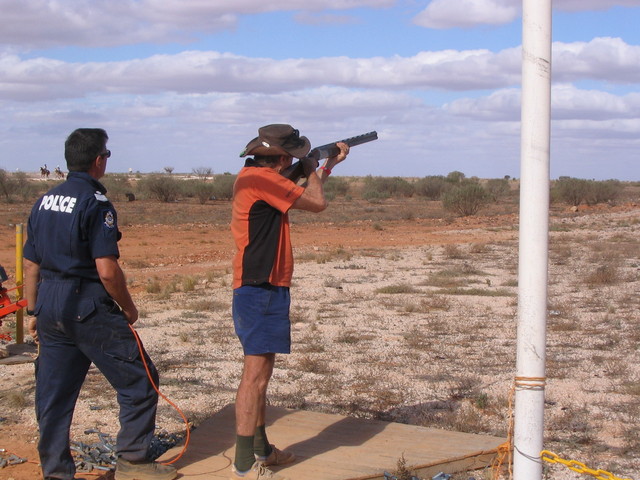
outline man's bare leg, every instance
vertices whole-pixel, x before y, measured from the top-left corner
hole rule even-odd
[[[266,394],[270,378],[272,374],[275,361],[275,354],[269,353],[258,355],[245,355],[243,373],[236,397],[236,430],[237,438],[236,445],[235,466],[241,472],[250,469],[255,460],[253,449],[253,439],[257,425],[265,425],[266,405]]]

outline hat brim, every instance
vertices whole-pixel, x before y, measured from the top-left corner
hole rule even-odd
[[[278,145],[272,145],[265,139],[261,137],[257,137],[250,141],[240,156],[243,157],[251,155],[290,155],[296,158],[301,158],[308,154],[311,148],[311,144],[307,137],[301,136],[300,138],[304,143],[299,147],[287,150]]]

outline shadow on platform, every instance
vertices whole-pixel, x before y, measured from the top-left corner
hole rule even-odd
[[[267,415],[269,439],[280,448],[292,451],[297,457],[297,462],[280,468],[272,468],[293,480],[363,480],[384,479],[384,472],[394,472],[400,458],[404,457],[407,467],[424,477],[430,477],[441,471],[451,473],[486,467],[495,459],[498,447],[505,442],[505,438],[448,431],[397,423],[347,417],[331,414],[268,407]],[[184,455],[174,463],[183,479],[203,479],[212,480],[228,478],[235,451],[235,422],[234,405],[230,404],[204,422],[192,432],[189,446]],[[160,461],[169,461],[179,454],[183,447],[175,447],[161,457]]]

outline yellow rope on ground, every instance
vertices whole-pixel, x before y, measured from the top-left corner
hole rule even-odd
[[[542,460],[551,463],[559,463],[568,467],[569,469],[579,473],[583,473],[591,475],[600,480],[632,480],[629,478],[620,478],[609,472],[601,469],[597,470],[591,469],[583,463],[573,460],[566,460],[560,457],[556,454],[547,450],[543,450],[540,454]]]
[[[494,479],[499,478],[499,472],[505,462],[508,464],[509,480],[513,479],[512,463],[514,422],[514,411],[513,407],[514,403],[516,389],[544,390],[546,383],[546,377],[515,377],[514,383],[509,392],[507,417],[508,419],[507,440],[502,444],[497,447],[497,454],[491,466]],[[599,480],[631,480],[633,479],[617,477],[610,472],[601,469],[595,470],[588,467],[583,463],[573,460],[566,460],[551,451],[543,450],[540,454],[539,459],[551,463],[559,463],[564,465],[575,472],[588,474],[593,476]]]

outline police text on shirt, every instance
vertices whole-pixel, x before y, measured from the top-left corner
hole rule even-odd
[[[77,199],[73,197],[57,195],[45,195],[43,198],[39,208],[39,210],[43,209],[48,210],[61,212],[68,213],[72,213],[76,203]]]

